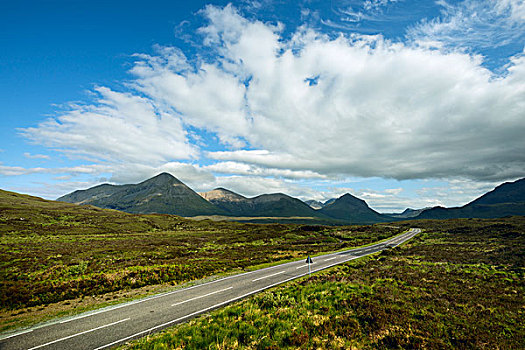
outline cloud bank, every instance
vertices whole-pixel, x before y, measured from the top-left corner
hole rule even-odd
[[[462,51],[438,49],[415,43],[423,38],[437,40],[438,34],[450,35],[455,18],[421,25],[412,42],[391,42],[382,37],[352,34],[329,37],[303,25],[289,38],[283,36],[283,24],[271,24],[244,18],[232,5],[222,8],[208,6],[202,12],[208,23],[198,31],[202,38],[202,54],[189,58],[178,48],[157,46],[155,54],[137,54],[125,93],[98,86],[94,92],[96,97],[90,104],[76,105],[35,127],[22,130],[23,135],[35,142],[63,152],[73,157],[83,157],[111,168],[115,181],[143,180],[128,173],[131,166],[151,172],[172,167],[213,179],[213,174],[223,174],[282,179],[339,179],[349,177],[377,177],[398,179],[459,178],[481,181],[500,181],[524,176],[525,158],[525,55],[511,57],[504,74],[496,74],[484,67],[482,57]],[[500,0],[501,11],[518,23],[523,20],[523,8],[514,0]],[[204,133],[215,136],[220,146],[210,150],[205,139],[197,140]],[[371,1],[370,6],[385,5],[387,1]],[[211,164],[206,166],[195,165],[204,159]]]

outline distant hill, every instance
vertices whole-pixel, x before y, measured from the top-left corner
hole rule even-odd
[[[460,218],[495,218],[518,215],[525,215],[525,178],[513,182],[509,182],[499,185],[494,189],[462,207],[450,208],[437,207],[425,210],[414,219],[437,219]]]
[[[343,220],[354,223],[374,223],[391,221],[393,219],[382,215],[370,208],[365,201],[347,193],[339,198],[331,202],[318,211],[327,216],[337,219]]]
[[[386,222],[393,219],[382,215],[369,208],[366,202],[351,195],[347,194],[337,199],[331,199],[323,203],[317,202],[323,208],[316,210],[300,200],[281,193],[259,195],[252,198],[248,198],[227,189],[219,188],[199,194],[168,173],[163,173],[137,184],[117,185],[103,184],[84,190],[79,190],[58,198],[58,201],[79,204],[86,204],[103,208],[119,210],[130,213],[145,214],[157,213],[164,214],[171,214],[188,217],[196,216],[203,217],[236,217],[240,220],[252,220],[270,222],[282,221],[287,222],[303,222],[329,224],[368,223]]]
[[[402,213],[393,213],[383,214],[391,217],[394,218],[404,219],[411,218],[415,217],[419,215],[423,212],[429,209],[431,209],[431,207],[426,207],[428,208],[417,209],[413,209],[409,208],[405,209]]]
[[[209,192],[199,193],[211,203],[233,216],[250,217],[315,217],[325,218],[323,215],[313,209],[303,202],[297,199],[281,193],[273,194],[265,194],[252,198],[247,198],[229,190],[219,188]]]
[[[525,203],[525,178],[512,182],[507,182],[502,184],[498,186],[493,190],[485,194],[468,204],[466,206],[481,205],[490,205],[508,203],[508,204],[515,203]]]
[[[303,203],[305,203],[311,207],[311,208],[316,210],[320,209],[325,205],[322,202],[314,200],[308,200]]]
[[[190,188],[168,173],[163,173],[138,184],[120,185],[114,185],[104,184],[85,190],[79,190],[59,198],[56,200],[60,201],[78,204],[87,204],[96,206],[102,208],[115,209],[130,213],[146,214],[150,213],[173,214],[183,216],[210,215],[226,215],[224,211],[210,203],[200,196]]]
[[[247,203],[248,199],[247,198],[232,191],[222,188],[218,188],[211,191],[199,193],[205,199],[217,207],[222,209],[226,214],[234,216],[244,216],[248,212]]]
[[[220,201],[229,202],[240,202],[246,200],[247,198],[241,195],[229,190],[222,188],[217,188],[213,190],[208,192],[200,192],[199,195],[211,202],[222,202]]]
[[[323,207],[328,205],[331,204],[337,200],[337,198],[332,198],[328,200],[323,203]]]
[[[255,216],[293,216],[316,217],[322,217],[325,215],[320,215],[318,211],[315,210],[300,200],[281,193],[275,194],[264,194],[250,199],[253,210],[257,215]]]
[[[365,201],[348,194],[336,199],[331,199],[323,203],[316,201],[307,201],[306,203],[282,193],[261,195],[253,198],[248,198],[226,189],[222,188],[199,194],[168,173],[163,173],[138,184],[118,185],[102,184],[86,190],[75,191],[58,199],[60,201],[78,204],[88,204],[102,208],[115,209],[130,213],[148,214],[152,213],[171,214],[188,217],[197,216],[224,216],[254,218],[278,218],[276,219],[265,219],[274,222],[280,218],[293,218],[300,218],[327,223],[360,223],[364,224],[406,219],[488,218],[494,218],[515,215],[525,215],[525,179],[502,184],[463,207],[451,208],[438,207],[421,209],[406,209],[402,214],[380,214],[369,207]]]

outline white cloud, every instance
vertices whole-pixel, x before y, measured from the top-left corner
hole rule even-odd
[[[50,156],[41,154],[35,154],[33,155],[27,152],[25,152],[24,155],[24,157],[31,159],[38,159],[49,160],[50,158]]]
[[[244,163],[229,161],[226,162],[220,162],[204,167],[204,169],[217,173],[257,176],[267,176],[282,177],[290,179],[320,179],[327,177],[311,171],[296,171],[285,169],[265,168]]]
[[[191,164],[178,162],[169,162],[158,166],[153,166],[141,163],[133,163],[114,165],[111,172],[113,174],[110,180],[115,183],[137,183],[145,180],[163,172],[167,172],[170,173],[181,181],[193,188],[200,186],[207,183],[212,183],[215,181],[215,177],[208,171],[195,164]]]
[[[69,111],[62,112],[59,117],[46,120],[35,127],[21,129],[21,133],[34,142],[53,148],[71,155],[91,157],[100,161],[123,162],[145,162],[157,164],[175,159],[187,159],[196,156],[197,152],[187,141],[185,131],[179,118],[162,110],[162,106],[156,105],[150,100],[127,93],[116,92],[104,87],[99,87],[95,89],[99,97],[90,105],[71,105]]]
[[[403,190],[402,188],[397,188],[393,189],[386,189],[385,192],[389,194],[395,195],[399,195]]]
[[[92,164],[69,167],[49,168],[40,167],[36,168],[28,168],[12,166],[7,166],[0,164],[0,175],[7,176],[16,176],[36,174],[55,174],[61,176],[54,176],[53,180],[66,182],[53,184],[55,185],[46,184],[38,189],[35,193],[46,196],[48,198],[56,198],[67,193],[61,191],[64,189],[69,191],[73,185],[82,184],[86,187],[74,188],[70,191],[90,187],[105,182],[120,184],[141,182],[162,172],[169,172],[183,182],[193,188],[201,186],[214,186],[216,179],[208,170],[202,168],[198,165],[176,162],[169,162],[158,166],[154,166],[137,163],[113,164]],[[88,181],[79,181],[78,178],[73,181],[66,181],[82,175],[87,175],[94,180]],[[109,178],[104,177],[105,174],[110,174]],[[51,188],[55,186],[54,190]]]
[[[210,153],[211,158],[249,163],[265,167],[307,170],[323,174],[342,174],[360,176],[382,176],[400,179],[435,177],[465,176],[473,178],[505,178],[521,175],[524,161],[521,151],[525,145],[519,134],[524,132],[524,80],[520,74],[524,62],[514,60],[505,78],[498,78],[482,67],[480,58],[469,54],[411,47],[386,41],[379,37],[341,37],[331,40],[307,30],[293,38],[302,45],[293,53],[280,38],[276,28],[243,19],[230,8],[222,12],[214,8],[207,31],[211,42],[221,44],[220,50],[229,64],[227,73],[240,80],[247,77],[251,79],[246,89],[246,107],[243,113],[252,117],[249,132],[236,134],[260,150]],[[317,77],[317,85],[310,86],[305,79]],[[264,38],[256,49],[247,43],[257,42],[258,37]]]
[[[455,3],[442,0],[438,2],[442,7],[442,13],[440,17],[425,20],[408,30],[407,35],[410,39],[417,41],[432,41],[444,43],[449,46],[469,49],[473,47],[480,48],[491,48],[504,46],[514,42],[522,42],[525,35],[525,2],[521,0],[467,0]]]
[[[1,165],[0,163],[0,175],[7,176],[16,176],[23,175],[28,173],[27,169],[17,166],[9,166]]]
[[[46,182],[33,182],[30,184],[26,184],[23,186],[11,186],[7,189],[9,190],[21,193],[29,193],[32,195],[53,200],[67,193],[69,193],[79,189],[84,189],[92,187],[100,183],[99,179],[95,178],[85,181],[68,181],[68,178],[55,178],[56,181],[52,183]]]
[[[400,1],[401,0],[365,0],[363,3],[363,7],[368,10],[378,10],[393,3]]]
[[[283,193],[297,198],[306,199],[315,199],[322,198],[319,192],[307,186],[301,186],[294,182],[288,180],[255,176],[226,176],[222,177],[217,177],[215,183],[209,185],[205,188],[201,188],[200,191],[207,191],[219,187],[224,187],[247,197],[251,197],[266,193]]]
[[[492,190],[497,186],[501,184],[500,182],[486,181],[474,181],[466,179],[452,179],[442,186],[424,187],[417,190],[417,194],[419,198],[432,198],[438,204],[433,204],[446,207],[461,206],[465,205],[482,195]]]
[[[26,168],[18,166],[5,166],[0,163],[0,175],[9,176],[14,176],[34,174],[68,174],[72,175],[89,174],[94,175],[104,173],[112,170],[108,166],[101,164],[96,164],[76,166],[70,167],[48,168],[42,167]]]

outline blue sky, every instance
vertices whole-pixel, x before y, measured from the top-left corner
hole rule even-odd
[[[221,186],[251,197],[260,193],[283,192],[304,199],[324,200],[349,192],[366,200],[374,208],[382,212],[437,205],[462,205],[504,181],[522,178],[525,172],[525,3],[521,0],[469,1],[354,0],[324,1],[148,1],[4,1],[0,3],[0,97],[2,103],[0,137],[0,188],[52,199],[76,189],[89,187],[102,182],[123,183],[138,182],[166,170],[200,192]]]

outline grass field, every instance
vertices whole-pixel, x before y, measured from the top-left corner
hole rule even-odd
[[[402,228],[377,225],[334,227],[271,224],[263,225],[229,222],[195,221],[167,215],[133,215],[115,211],[49,201],[5,191],[0,192],[0,330],[24,324],[34,315],[43,314],[32,321],[42,320],[48,309],[53,314],[92,306],[98,302],[108,302],[149,292],[218,274],[237,272],[259,265],[303,257],[307,255],[375,242],[401,232]]]
[[[378,348],[411,349],[523,349],[525,344],[525,285],[524,281],[525,261],[525,217],[515,217],[496,220],[459,220],[407,222],[401,225],[423,228],[425,231],[403,246],[368,258],[364,258],[278,287],[158,334],[134,342],[121,349],[280,349],[284,348],[325,349],[374,349]]]

